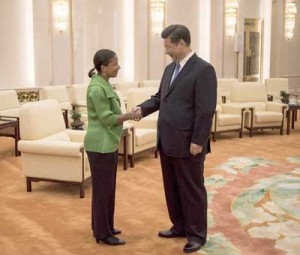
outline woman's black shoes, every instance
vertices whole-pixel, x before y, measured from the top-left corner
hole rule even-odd
[[[97,243],[101,242],[100,241],[108,245],[124,245],[126,242],[125,241],[114,236],[112,236],[102,239],[96,240]]]
[[[121,230],[117,229],[112,229],[112,234],[115,235],[121,234]]]

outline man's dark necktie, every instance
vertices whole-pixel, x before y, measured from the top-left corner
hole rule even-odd
[[[180,70],[180,64],[178,63],[177,62],[174,70],[174,74],[171,82],[170,85],[171,87],[171,85],[177,76]]]

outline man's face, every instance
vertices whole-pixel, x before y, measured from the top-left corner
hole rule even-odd
[[[182,56],[182,42],[180,41],[176,44],[171,42],[170,38],[168,38],[164,39],[165,54],[168,54],[172,59],[175,62],[179,61],[181,56]]]

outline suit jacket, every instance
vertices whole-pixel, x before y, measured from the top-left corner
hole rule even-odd
[[[203,153],[210,151],[209,138],[213,115],[216,107],[216,93],[217,83],[215,71],[212,65],[203,60],[194,54],[187,62],[172,83],[170,88],[170,83],[175,66],[175,62],[170,64],[165,69],[158,92],[148,100],[147,100],[140,105],[144,117],[159,109],[158,126],[158,150],[161,145],[168,156],[179,157],[186,157],[190,156],[190,144],[193,143],[204,146]]]

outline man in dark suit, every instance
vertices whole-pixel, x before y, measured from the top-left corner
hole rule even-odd
[[[167,205],[170,219],[173,225],[169,230],[160,231],[158,236],[163,238],[186,237],[188,241],[183,250],[187,253],[198,251],[205,244],[207,236],[207,195],[204,183],[204,163],[206,153],[210,152],[210,145],[209,138],[212,119],[216,106],[216,76],[213,66],[197,56],[190,47],[190,32],[184,25],[170,25],[160,34],[164,40],[165,52],[172,58],[173,62],[167,66],[162,77],[159,91],[152,97],[133,109],[144,117],[159,109],[158,126],[158,148],[160,155],[164,186]]]

